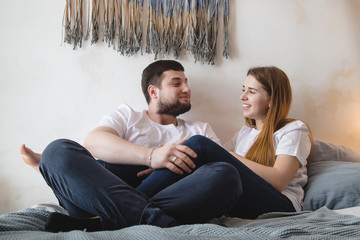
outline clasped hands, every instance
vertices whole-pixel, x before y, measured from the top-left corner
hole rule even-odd
[[[197,157],[196,153],[190,148],[182,144],[187,140],[184,140],[175,144],[161,145],[152,152],[151,163],[151,169],[147,169],[142,171],[137,174],[138,177],[144,177],[148,175],[154,171],[154,169],[167,168],[172,171],[178,174],[191,173],[194,168],[196,167],[194,163],[190,157],[195,158]]]

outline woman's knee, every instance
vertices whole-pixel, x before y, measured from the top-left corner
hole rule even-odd
[[[195,135],[191,137],[183,144],[190,148],[198,154],[198,157],[202,158],[210,152],[217,147],[219,147],[219,145],[210,139],[204,136],[199,135]],[[204,161],[207,162],[209,161]]]
[[[242,195],[242,184],[240,176],[236,168],[232,165],[228,163],[224,162],[213,162],[203,166],[197,170],[202,176],[206,176],[207,185],[211,191],[216,191],[219,195],[223,195],[224,197],[237,196]]]
[[[185,142],[185,145],[199,145],[208,144],[211,140],[208,138],[204,136],[200,135],[195,135],[191,137]]]
[[[241,187],[241,179],[239,174],[237,170],[234,166],[229,163],[225,162],[215,162],[207,164],[211,167],[211,169],[212,173],[209,174],[213,175],[211,179],[211,183],[219,185],[219,189],[223,188],[231,189],[235,191],[242,188]]]
[[[207,177],[207,185],[211,195],[215,198],[218,205],[222,212],[226,212],[230,210],[234,206],[237,204],[238,200],[242,193],[242,184],[240,176],[238,172],[234,166],[228,163],[224,162],[213,162],[215,163],[210,163],[203,166],[203,175]]]

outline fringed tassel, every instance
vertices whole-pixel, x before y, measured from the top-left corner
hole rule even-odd
[[[153,15],[152,1],[150,0],[149,0],[148,5],[147,19],[146,26],[146,43],[145,52],[150,54],[151,52],[152,54],[151,40],[152,28],[152,24],[151,20]]]
[[[82,19],[83,15],[82,6],[83,0],[78,0],[76,1],[75,2],[75,14],[74,16],[75,20],[74,24],[75,23],[73,32],[74,48],[75,50],[77,46],[82,47],[83,33],[83,28]]]
[[[142,24],[143,4],[143,0],[129,0],[128,4],[127,5],[127,15],[126,15],[129,23],[127,26],[127,47],[126,54],[129,55],[133,55],[137,53],[142,47]]]
[[[157,59],[159,52],[160,54],[161,48],[161,36],[160,31],[162,24],[162,18],[161,20],[162,15],[160,14],[161,10],[162,3],[161,0],[149,0],[148,17],[147,31],[146,44],[146,53],[154,53],[155,55],[155,59]]]
[[[104,37],[105,41],[108,45],[108,47],[113,46],[114,50],[115,48],[115,41],[116,25],[115,27],[116,22],[116,18],[115,11],[116,5],[115,0],[107,0],[107,2],[104,1],[106,5],[105,8],[105,17],[104,15],[105,24]]]
[[[100,33],[100,2],[103,0],[92,0],[92,12],[91,16],[92,30],[92,35],[91,44],[97,43],[99,39]]]
[[[144,0],[136,0],[136,2],[134,10],[134,17],[135,21],[134,32],[134,41],[135,45],[134,50],[134,54],[141,50],[141,54],[143,54],[142,51],[143,39],[142,41],[143,35],[143,14],[144,4]]]
[[[174,52],[174,58],[179,59],[183,48],[186,48],[185,34],[185,30],[184,13],[185,5],[183,0],[176,0],[175,3],[174,13],[173,13],[175,17],[174,26],[174,33],[172,39],[172,44]]]
[[[162,55],[165,55],[169,53],[172,46],[171,36],[172,37],[174,33],[173,25],[174,25],[173,13],[174,9],[174,5],[173,0],[167,0],[164,7],[163,22],[162,40],[161,44],[162,48],[161,49]]]
[[[187,7],[186,22],[187,40],[186,46],[186,50],[192,53],[193,55],[193,49],[195,41],[195,19],[193,15],[193,13],[194,5],[192,0],[187,0]]]
[[[203,55],[204,57],[204,61],[208,62],[208,64],[214,65],[215,63],[216,50],[216,46],[218,34],[218,24],[219,20],[218,11],[219,4],[218,1],[212,0],[211,0],[207,2],[207,7],[208,11],[207,16],[207,24],[205,38],[205,43],[204,45],[205,47]]]
[[[63,20],[63,24],[65,32],[64,41],[65,42],[69,44],[73,43],[72,42],[71,24],[71,0],[67,0],[64,12]]]
[[[90,17],[90,2],[89,0],[85,0],[83,6],[82,5],[83,13],[83,26],[87,27],[85,28],[84,29],[84,38],[83,38],[86,42],[89,38],[90,34],[90,22],[91,24]]]
[[[224,0],[224,7],[223,5],[224,13],[224,33],[223,50],[223,56],[227,59],[228,59],[230,55],[229,48],[229,27],[230,11],[229,0]]]
[[[155,55],[155,60],[158,59],[158,54],[161,53],[162,32],[164,19],[164,14],[163,16],[164,10],[164,5],[162,0],[154,0],[155,3],[156,1],[155,7],[155,11],[153,16],[153,20],[154,24],[152,30],[152,44],[153,52]]]
[[[102,14],[101,17],[103,24],[103,30],[102,32],[103,36],[103,40],[107,43],[109,40],[109,13],[110,9],[108,8],[109,6],[108,2],[112,0],[100,0],[101,2],[101,10]]]
[[[195,62],[202,60],[204,57],[204,50],[206,47],[205,36],[206,38],[206,9],[205,0],[197,0],[199,1],[195,1],[195,11],[196,19],[194,31],[194,40],[193,53],[195,60]]]
[[[129,56],[131,43],[131,36],[130,36],[132,32],[131,27],[132,23],[131,14],[131,0],[126,0],[128,1],[124,1],[124,41],[124,47],[125,53],[128,57]]]
[[[63,21],[65,32],[64,42],[69,44],[73,44],[73,48],[82,47],[83,40],[87,38],[89,33],[89,26],[88,28],[89,21],[87,13],[89,5],[88,0],[67,0],[64,12]]]
[[[126,50],[125,43],[125,33],[124,28],[123,9],[123,1],[121,0],[117,0],[116,3],[116,23],[118,34],[118,42],[117,51],[121,53],[123,56],[125,53],[125,48]]]

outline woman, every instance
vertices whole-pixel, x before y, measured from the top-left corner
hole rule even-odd
[[[301,121],[287,118],[290,107],[292,95],[289,80],[285,73],[277,67],[257,67],[249,70],[243,86],[241,98],[246,125],[228,142],[224,145],[227,151],[212,141],[202,136],[194,136],[184,143],[197,153],[197,157],[194,161],[198,167],[206,163],[218,161],[230,162],[238,170],[242,183],[241,194],[237,203],[230,211],[228,215],[244,218],[255,218],[261,214],[274,211],[289,212],[300,211],[304,194],[303,188],[307,181],[307,160],[310,155],[312,147],[312,135],[306,124]],[[138,188],[150,189],[147,183],[151,183],[154,192],[177,180],[175,174],[169,174],[168,170],[163,169],[154,171]],[[158,186],[153,185],[157,182]]]

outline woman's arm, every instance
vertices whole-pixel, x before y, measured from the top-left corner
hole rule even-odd
[[[233,152],[230,153],[243,163],[254,172],[261,177],[266,181],[271,184],[274,188],[281,192],[285,189],[294,177],[296,173],[300,166],[300,163],[296,157],[287,155],[277,155],[275,163],[273,167],[265,166],[245,158]]]

